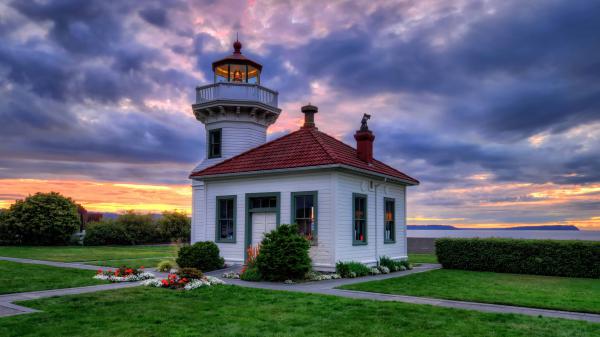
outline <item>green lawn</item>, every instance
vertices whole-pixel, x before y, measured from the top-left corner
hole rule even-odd
[[[573,278],[479,272],[442,269],[379,281],[374,281],[344,286],[342,288],[347,289],[382,293],[397,294],[491,303],[584,312],[600,313],[600,280],[596,279]]]
[[[23,258],[67,262],[84,262],[91,261],[100,263],[104,261],[113,260],[156,258],[154,259],[172,258],[177,255],[178,246],[94,246],[90,247],[76,246],[40,247],[6,246],[0,246],[0,256]]]
[[[49,298],[18,303],[44,311],[39,313],[0,318],[0,336],[237,336],[458,336],[570,336],[592,336],[600,334],[600,324],[508,314],[495,314],[392,302],[380,302],[342,298],[320,295],[283,292],[227,286],[216,286],[187,292],[143,287],[124,289],[73,296]]]
[[[435,254],[428,254],[408,253],[408,258],[411,263],[438,263],[437,258]]]
[[[159,262],[165,260],[169,260],[174,261],[175,257],[167,257],[163,258],[152,258],[130,259],[107,260],[101,261],[90,261],[86,263],[100,266],[115,267],[127,266],[128,267],[138,268],[142,266],[146,268],[155,268]]]
[[[93,279],[94,271],[54,267],[42,265],[26,264],[4,261],[0,261],[0,294],[64,288],[77,287],[107,283]]]

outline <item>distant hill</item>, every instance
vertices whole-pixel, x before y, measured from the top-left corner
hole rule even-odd
[[[568,225],[551,225],[529,226],[521,226],[502,228],[459,228],[449,225],[408,225],[407,228],[409,230],[557,230],[580,231],[576,226]]]

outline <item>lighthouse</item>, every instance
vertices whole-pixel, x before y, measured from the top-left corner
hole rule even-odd
[[[192,106],[196,119],[205,125],[206,135],[206,155],[192,172],[197,172],[262,144],[266,142],[267,128],[276,121],[281,111],[278,107],[278,92],[261,85],[262,65],[244,56],[241,51],[242,43],[237,39],[233,44],[233,54],[212,63],[213,83],[196,88],[196,102]]]

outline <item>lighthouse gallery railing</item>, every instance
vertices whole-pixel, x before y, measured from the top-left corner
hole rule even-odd
[[[256,101],[273,107],[277,107],[278,101],[278,94],[277,92],[256,84],[221,82],[212,84],[196,88],[196,103],[202,103],[217,100],[245,100]]]

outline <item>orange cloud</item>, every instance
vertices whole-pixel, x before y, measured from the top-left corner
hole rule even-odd
[[[101,182],[78,180],[51,180],[29,179],[0,179],[0,208],[6,208],[16,200],[38,192],[46,192],[55,191],[72,198],[90,211],[111,212],[119,212],[130,209],[142,212],[159,212],[167,210],[178,210],[190,213],[191,209],[191,187],[187,185],[160,185],[108,182]]]

